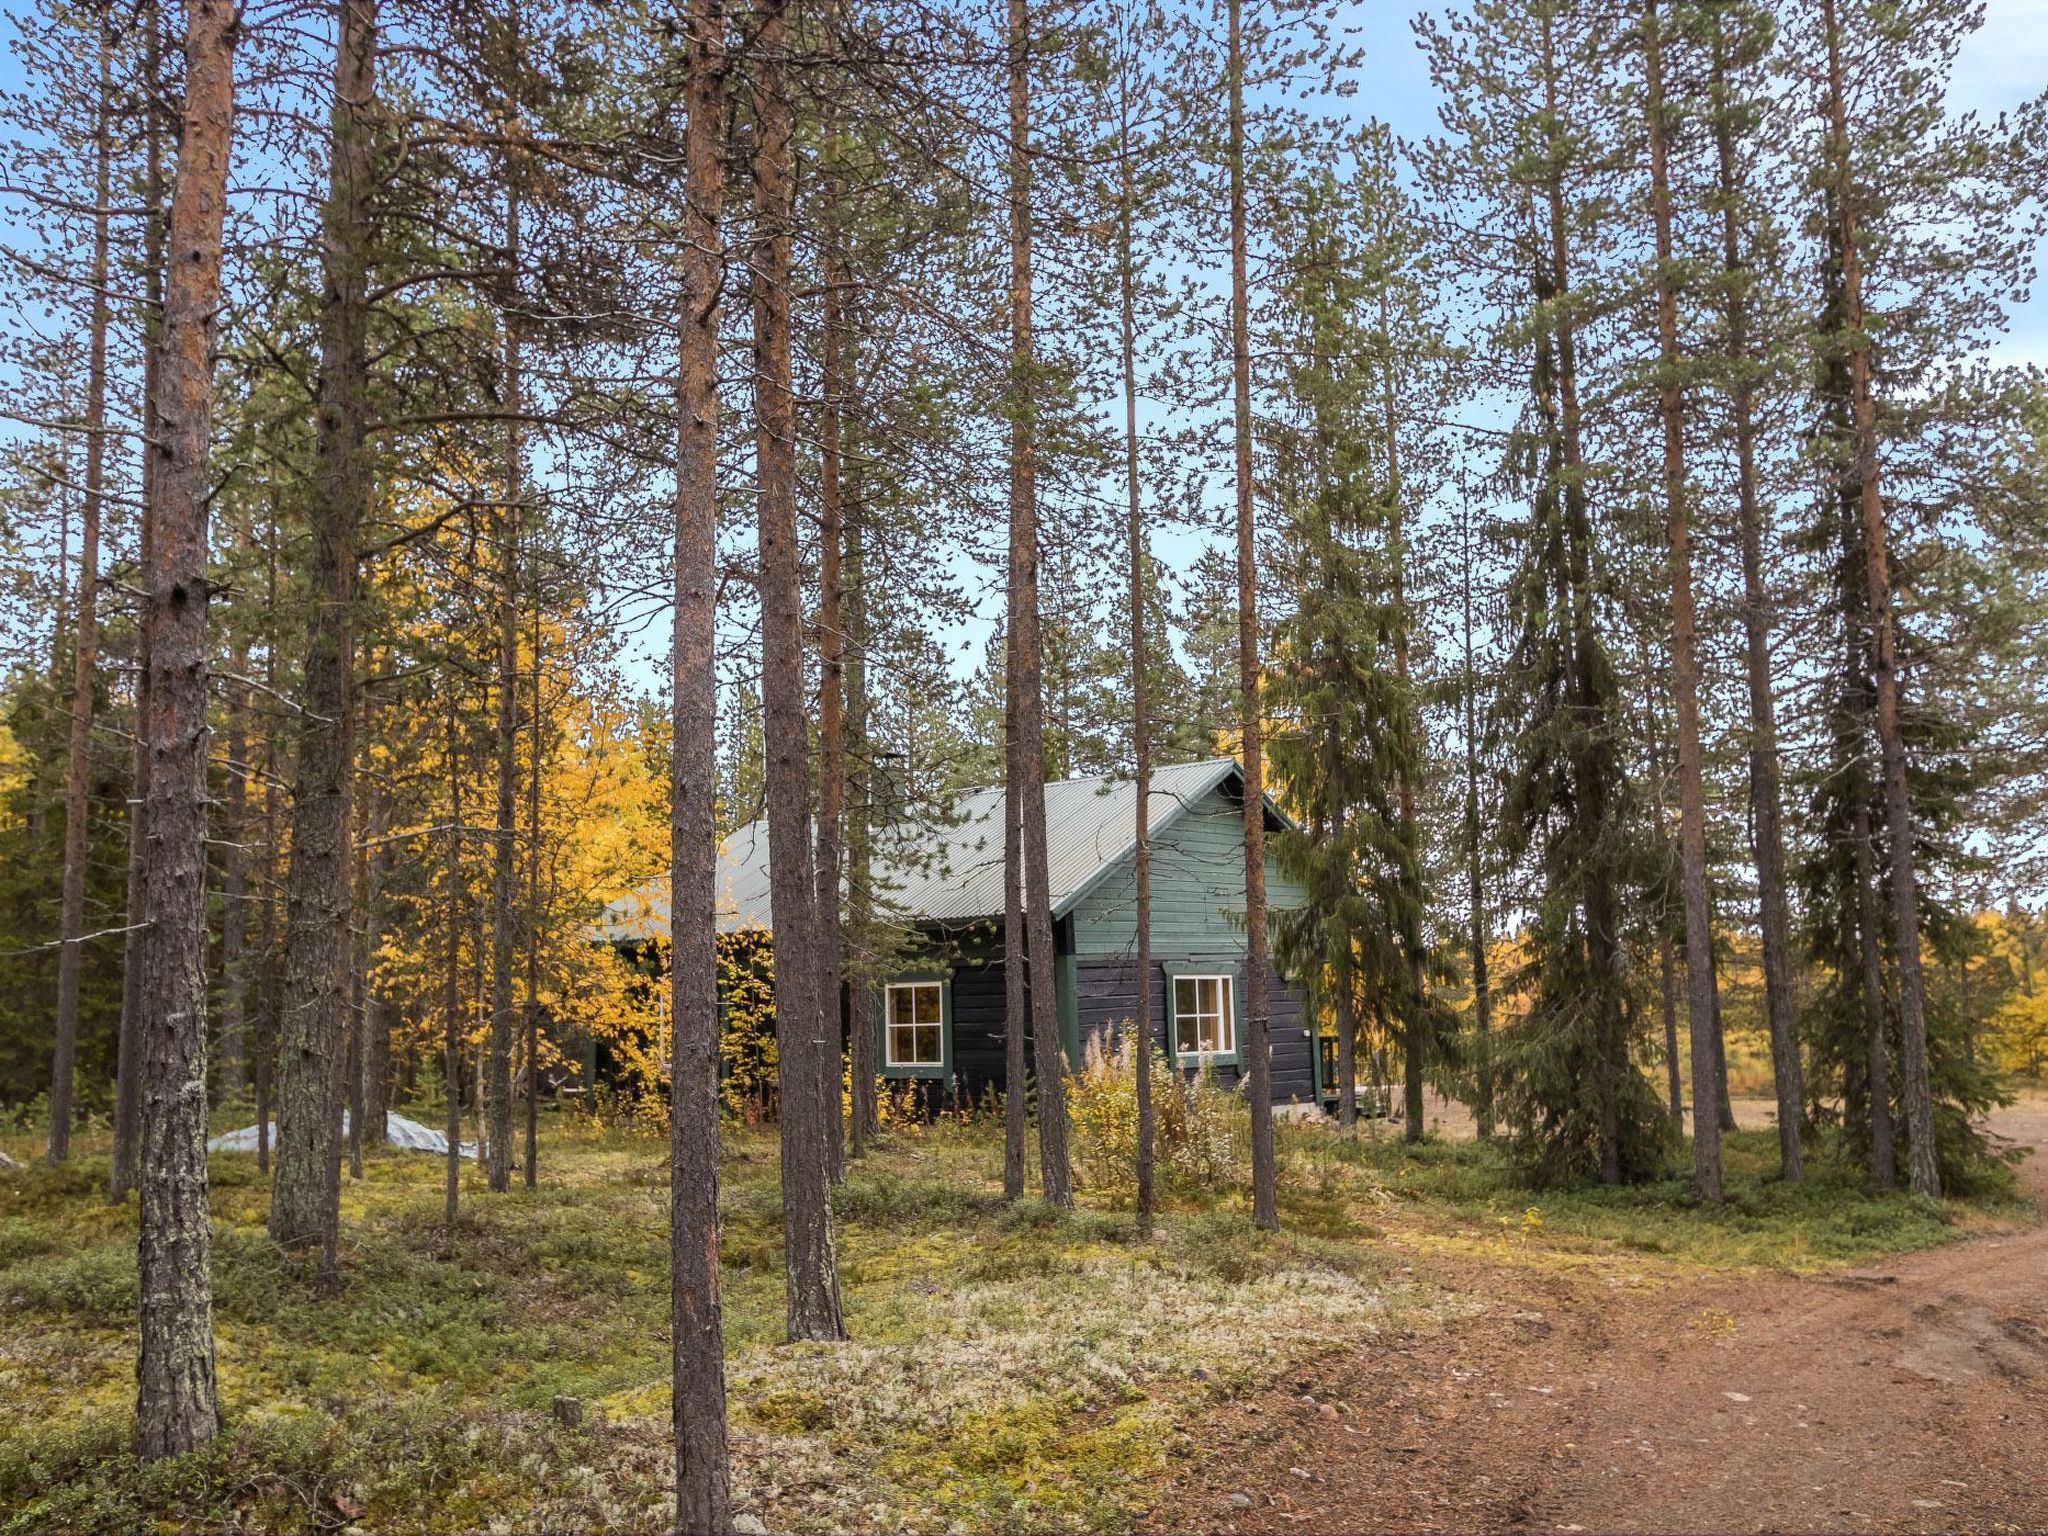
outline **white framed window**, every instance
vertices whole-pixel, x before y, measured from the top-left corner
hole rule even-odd
[[[889,983],[885,995],[884,1065],[894,1069],[942,1069],[944,1064],[944,1009],[943,982],[931,980]]]
[[[1234,1008],[1234,978],[1227,974],[1205,975],[1184,974],[1173,977],[1175,1051],[1178,1056],[1191,1058],[1234,1056],[1237,1050]]]

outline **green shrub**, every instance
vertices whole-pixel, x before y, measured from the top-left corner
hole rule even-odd
[[[1173,1067],[1163,1051],[1154,1045],[1152,1078],[1155,1119],[1155,1164],[1161,1185],[1186,1193],[1212,1193],[1238,1187],[1249,1159],[1249,1112],[1241,1094],[1224,1088],[1207,1069],[1190,1075]],[[1071,1148],[1077,1183],[1123,1208],[1135,1203],[1137,1135],[1136,1056],[1128,1021],[1115,1053],[1104,1051],[1099,1037],[1091,1039],[1084,1067],[1069,1085]]]

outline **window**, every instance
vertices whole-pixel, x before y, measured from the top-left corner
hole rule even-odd
[[[1226,975],[1179,975],[1173,981],[1174,1022],[1176,1055],[1186,1057],[1229,1056],[1236,1053],[1232,976]]]
[[[919,1068],[942,1069],[944,1062],[944,1013],[943,984],[938,981],[891,983],[886,990],[885,1066],[889,1068]]]

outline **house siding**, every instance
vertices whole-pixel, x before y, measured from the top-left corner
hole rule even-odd
[[[1241,796],[1234,781],[1208,792],[1154,837],[1151,850],[1152,948],[1158,957],[1244,953],[1244,852]],[[1127,852],[1084,894],[1072,910],[1073,952],[1081,958],[1130,954],[1135,928],[1135,856]],[[1298,885],[1269,856],[1267,868],[1268,904],[1276,910],[1299,906],[1306,898]]]
[[[1269,1045],[1273,1070],[1273,1103],[1316,1103],[1315,1060],[1299,991],[1275,973],[1268,978]],[[1076,966],[1080,1033],[1085,1045],[1114,1050],[1130,1020],[1137,989],[1137,967],[1133,955],[1081,959]],[[1243,948],[1232,950],[1186,951],[1154,956],[1150,1005],[1152,1039],[1164,1050],[1169,1045],[1166,1030],[1167,966],[1229,971],[1242,978]],[[1214,1069],[1220,1080],[1233,1083],[1248,1072],[1248,1065],[1227,1062]]]

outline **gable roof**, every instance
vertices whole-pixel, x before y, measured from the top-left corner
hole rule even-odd
[[[878,840],[877,897],[916,921],[951,924],[999,916],[1004,912],[1004,789],[999,786],[965,791],[956,801],[952,818],[936,825],[907,824],[887,830]],[[1054,781],[1045,786],[1050,891],[1055,919],[1071,911],[1094,884],[1135,847],[1136,784],[1126,776],[1103,776]],[[717,926],[721,932],[772,928],[767,822],[758,820],[734,831],[720,847]],[[1158,837],[1196,802],[1223,785],[1242,782],[1242,771],[1233,757],[1155,768],[1148,805],[1149,836]],[[663,874],[608,905],[596,935],[613,943],[667,934],[669,922],[668,878]],[[1268,814],[1280,825],[1291,825],[1267,796]]]

